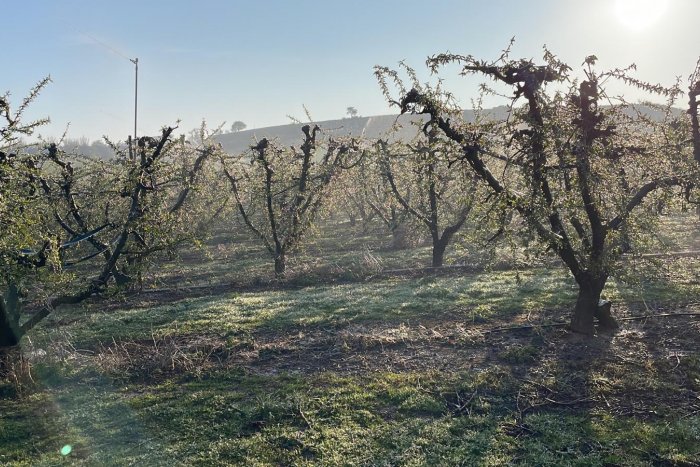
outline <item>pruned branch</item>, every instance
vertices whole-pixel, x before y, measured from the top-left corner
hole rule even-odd
[[[223,159],[221,161],[224,174],[230,182],[238,210],[242,217],[245,223],[257,237],[261,239],[269,252],[274,254],[274,249],[264,234],[254,226],[242,202],[239,191],[238,181],[228,169]]]
[[[209,146],[199,151],[200,154],[195,161],[191,170],[188,172],[186,184],[178,196],[177,200],[170,209],[170,213],[177,212],[184,204],[191,191],[197,176],[204,166],[207,159],[213,154],[214,150],[213,146]]]
[[[638,190],[629,200],[623,209],[621,213],[607,223],[606,228],[610,230],[617,230],[623,225],[627,218],[634,209],[642,203],[646,196],[653,192],[654,190],[665,187],[678,186],[683,186],[683,180],[678,177],[670,177],[668,178],[660,179],[649,182],[642,186]]]

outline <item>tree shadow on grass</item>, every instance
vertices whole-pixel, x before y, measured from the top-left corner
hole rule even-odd
[[[698,339],[700,327],[695,323],[693,331],[686,331],[687,324],[679,323],[671,330],[656,321],[643,324],[630,324],[614,335],[600,334],[591,338],[560,332],[551,337],[553,345],[539,357],[539,363],[529,368],[517,395],[517,417],[520,428],[520,456],[525,464],[615,464],[696,465],[698,450],[697,426],[700,421],[697,408],[697,383],[693,383],[693,374],[697,350],[693,350],[695,356],[686,355],[686,368],[673,368],[664,354],[669,342],[682,340],[688,349]]]
[[[507,271],[454,276],[430,276],[407,279],[391,279],[300,288],[245,289],[229,288],[216,288],[170,294],[143,294],[125,301],[95,302],[84,307],[60,310],[43,323],[43,335],[63,328],[69,330],[76,346],[91,349],[96,343],[122,339],[148,339],[154,336],[186,334],[196,335],[241,336],[305,333],[320,330],[335,332],[351,326],[399,326],[406,323],[422,323],[433,327],[442,322],[458,324],[466,328],[478,328],[488,324],[506,323],[526,311],[531,319],[548,320],[550,315],[542,315],[539,310],[555,310],[571,299],[572,291],[564,275],[542,270],[522,275],[521,282],[516,284],[516,273]]]
[[[237,386],[256,378],[262,383],[247,388],[260,397],[274,388],[284,404],[266,399],[252,401],[245,443],[260,437],[282,443],[276,451],[282,458],[302,444],[334,454],[317,436],[342,437],[351,432],[367,437],[367,450],[395,463],[408,462],[408,453],[429,463],[463,459],[536,465],[573,463],[578,458],[593,464],[625,463],[625,448],[632,451],[639,439],[632,436],[637,428],[653,433],[633,459],[646,463],[671,457],[657,444],[676,440],[686,444],[690,431],[678,438],[662,430],[663,424],[643,410],[673,410],[671,404],[661,405],[662,400],[689,405],[693,361],[680,356],[683,381],[666,387],[655,372],[660,369],[635,355],[659,355],[666,348],[650,345],[653,340],[669,342],[669,333],[645,328],[640,338],[627,328],[624,335],[584,338],[553,328],[487,333],[483,332],[505,322],[540,323],[563,319],[562,304],[574,291],[565,277],[532,272],[518,286],[505,286],[513,278],[482,274],[467,277],[427,278],[362,284],[356,290],[349,285],[290,291],[257,292],[192,299],[146,311],[127,309],[98,316],[81,331],[72,329],[76,342],[93,343],[117,334],[117,341],[100,349],[103,354],[131,353],[115,363],[113,373],[100,373],[118,387],[144,383],[148,388],[171,379],[185,384],[203,378],[217,378],[216,371],[238,373]],[[221,416],[223,423],[240,418],[236,411],[219,412],[227,407],[208,403],[209,393],[201,387],[189,395],[200,412],[189,412],[178,405],[174,388],[172,412],[196,425]],[[75,420],[86,424],[92,410],[104,412],[94,422],[121,431],[107,422],[125,404],[103,387],[102,396],[91,401],[79,398],[80,391],[65,406],[86,408]],[[372,375],[417,375],[421,378],[396,384],[407,391],[398,397],[385,388],[353,389],[351,394],[336,394],[334,390],[372,383]],[[292,389],[279,381],[291,375],[305,385],[292,391],[308,405],[298,410],[284,392]],[[159,378],[148,379],[154,372],[151,363],[169,344],[181,360],[165,359]],[[207,355],[198,374],[186,366],[203,351]],[[477,320],[469,316],[475,304],[488,304],[490,309]],[[312,382],[328,374],[341,375],[345,381],[327,380],[315,390]],[[235,457],[242,451],[232,444],[222,443],[220,449]],[[134,380],[118,378],[127,361]],[[265,412],[281,417],[255,426]],[[655,384],[651,399],[643,394],[649,380]],[[380,402],[356,402],[368,392]],[[183,437],[179,427],[172,426],[167,436]],[[684,339],[685,345],[698,340],[697,331]],[[317,418],[318,433],[305,425]],[[336,395],[322,404],[324,390]],[[290,426],[279,432],[274,427],[277,422]],[[202,343],[204,337],[212,340],[205,349]],[[131,348],[119,339],[134,341]],[[664,377],[674,374],[665,366]],[[672,400],[663,394],[672,389]]]
[[[700,258],[666,258],[651,260],[642,259],[629,261],[619,272],[619,278],[613,282],[610,292],[625,305],[632,314],[637,314],[641,309],[647,314],[649,310],[664,309],[671,309],[684,306],[691,302],[700,300]]]

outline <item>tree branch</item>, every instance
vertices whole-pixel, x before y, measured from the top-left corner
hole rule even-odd
[[[661,179],[652,181],[642,186],[632,197],[628,202],[621,213],[607,223],[606,228],[610,230],[618,230],[626,220],[629,215],[636,207],[642,203],[645,197],[656,189],[673,186],[680,186],[683,184],[683,180],[678,177],[668,177],[670,178]]]

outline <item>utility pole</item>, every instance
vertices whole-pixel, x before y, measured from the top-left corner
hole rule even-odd
[[[137,108],[138,100],[138,58],[133,59],[129,59],[135,66],[135,83],[134,116],[134,139],[136,142],[137,136],[137,118],[138,106]]]

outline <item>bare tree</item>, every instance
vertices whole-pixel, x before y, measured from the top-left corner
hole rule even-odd
[[[323,144],[316,141],[321,128],[305,124],[302,128],[304,140],[299,149],[292,147],[288,149],[277,147],[265,138],[251,148],[251,165],[247,167],[241,164],[235,165],[222,159],[224,173],[229,180],[237,208],[246,225],[263,243],[274,259],[276,275],[285,274],[287,254],[297,246],[313,223],[318,212],[325,200],[328,186],[340,170],[352,167],[357,161],[350,160],[360,157],[361,152],[355,140],[342,141],[330,139]]]
[[[90,262],[80,283],[73,291],[60,290],[48,297],[44,306],[21,323],[21,310],[16,281],[9,284],[7,296],[0,304],[0,345],[14,345],[28,332],[58,307],[78,303],[92,296],[103,293],[114,280],[118,286],[133,282],[133,273],[140,274],[143,259],[158,252],[171,250],[178,245],[191,239],[190,233],[178,227],[178,223],[192,224],[178,217],[189,198],[199,173],[215,148],[203,148],[187,172],[177,171],[169,158],[173,143],[169,140],[174,128],[165,128],[159,138],[140,138],[136,154],[111,161],[82,159],[77,169],[53,143],[39,159],[42,164],[26,175],[26,183],[36,187],[37,194],[42,192],[44,210],[52,216],[44,221],[45,239],[39,249],[23,252],[17,261],[34,270],[48,266],[57,272],[83,262]]]
[[[429,231],[432,242],[432,267],[439,267],[443,265],[445,251],[453,237],[464,225],[474,206],[478,181],[458,166],[450,168],[449,157],[450,145],[448,141],[440,141],[436,131],[430,131],[425,140],[417,140],[415,145],[398,143],[392,146],[381,139],[378,143],[382,174],[387,181],[393,196],[403,208]],[[404,183],[397,181],[395,165],[404,166],[404,170],[399,173]],[[402,190],[400,185],[407,187]]]
[[[615,262],[621,253],[620,232],[650,193],[692,183],[694,167],[689,167],[688,144],[676,151],[684,135],[668,131],[667,121],[657,123],[623,100],[615,100],[606,94],[603,83],[615,78],[650,93],[667,96],[667,105],[660,108],[668,115],[680,92],[677,87],[668,88],[643,82],[630,76],[627,70],[595,71],[595,56],[587,57],[581,79],[574,78],[571,68],[546,51],[544,64],[538,65],[529,60],[510,60],[507,51],[495,62],[479,61],[470,56],[443,54],[428,59],[428,65],[434,73],[444,64],[455,63],[462,67],[462,75],[480,74],[513,91],[508,120],[499,124],[467,124],[459,121],[459,111],[452,103],[451,96],[440,89],[421,85],[414,79],[411,89],[406,89],[396,71],[383,67],[376,67],[376,74],[387,98],[404,113],[426,114],[429,119],[426,130],[435,128],[461,147],[461,158],[502,203],[520,214],[546,247],[557,253],[578,284],[579,292],[570,325],[572,330],[589,334],[594,332],[594,317],[604,330],[618,327],[609,306],[600,306],[601,294]],[[697,71],[691,86],[691,119],[697,122],[697,105],[693,107],[692,100],[700,86]],[[396,84],[401,94],[398,100],[390,98],[389,80]],[[552,91],[547,88],[550,83],[558,84]],[[697,135],[694,149],[697,157]]]

